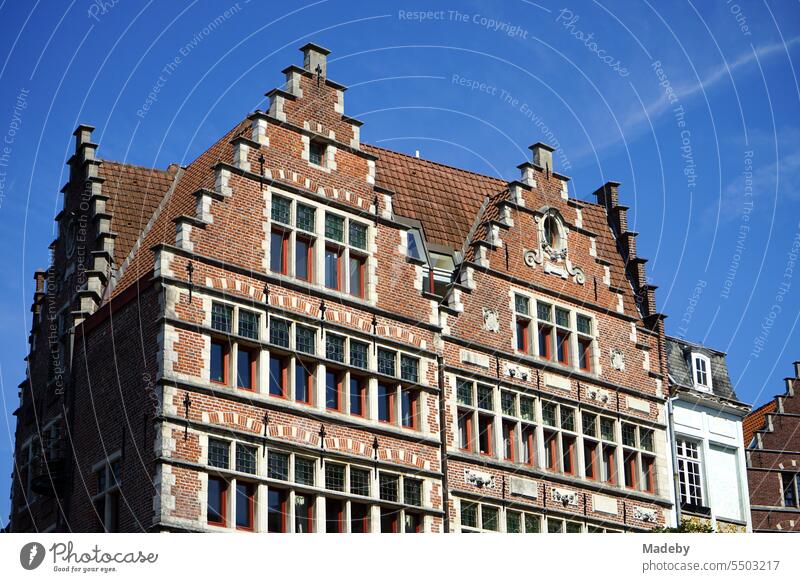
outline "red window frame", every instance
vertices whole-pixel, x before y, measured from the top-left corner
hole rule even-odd
[[[283,489],[271,488],[268,492],[268,510],[267,512],[268,516],[267,520],[268,526],[267,528],[269,533],[287,533],[287,522],[286,524],[287,515],[288,491]],[[279,531],[272,530],[269,526],[270,519],[269,494],[271,493],[277,493],[280,503],[279,513],[281,525]],[[272,515],[274,515],[273,511]]]
[[[257,375],[256,371],[257,365],[257,354],[256,350],[244,347],[239,344],[237,355],[236,380],[237,388],[243,390],[252,392],[256,390],[256,381]],[[240,379],[239,372],[238,358],[240,353],[244,353],[248,354],[250,360],[249,365],[249,387],[241,386],[239,380]]]
[[[399,519],[400,512],[396,509],[380,507],[380,525],[381,533],[399,533]],[[384,520],[388,521],[391,531],[384,531]]]
[[[478,453],[484,456],[493,456],[493,419],[491,415],[478,414]],[[486,446],[487,447],[482,447],[482,438],[484,434],[486,437]],[[482,425],[486,427],[485,431],[481,429]],[[484,448],[488,451],[483,453]]]
[[[401,389],[401,427],[416,431],[418,428],[418,399],[419,395],[418,391],[410,389]],[[408,395],[411,408],[411,424],[406,424],[406,416],[403,411],[404,401],[403,395]]]
[[[535,447],[535,431],[534,427],[523,427],[522,432],[523,452],[527,447],[528,457],[526,460],[522,455],[520,460],[524,463],[530,466],[534,466],[536,454]]]
[[[350,287],[349,292],[352,295],[359,298],[364,298],[365,296],[366,283],[365,279],[366,269],[366,257],[358,254],[351,251],[350,254],[349,260],[351,264],[348,265],[348,275]],[[352,290],[352,278],[351,274],[352,270],[351,268],[353,260],[358,263],[359,282],[357,291]]]
[[[298,497],[302,497],[306,499],[307,505],[306,503],[305,515],[297,513],[297,505],[295,502],[295,533],[314,533],[315,528],[314,519],[314,497],[306,494],[296,494],[295,499]],[[298,532],[298,520],[297,522],[298,515],[302,515],[308,526],[308,531],[304,532]]]
[[[562,435],[562,468],[565,475],[576,475],[576,462],[575,447],[576,441],[575,437]]]
[[[207,524],[223,527],[227,527],[227,493],[229,484],[223,478],[217,477],[209,477],[209,480],[213,480],[221,483],[219,503],[221,511],[221,521],[213,521],[207,514]]]
[[[616,452],[615,447],[607,445],[603,445],[602,457],[603,467],[606,470],[608,477],[604,480],[611,485],[616,485],[617,480]]]
[[[279,271],[272,270],[272,264],[270,265],[272,272],[274,272],[283,275],[288,275],[288,259],[289,237],[289,233],[285,230],[281,228],[272,228],[272,235],[277,235],[281,237],[281,247],[280,251],[281,255],[281,263]],[[274,252],[274,248],[270,248],[270,253]],[[271,237],[271,244],[273,239]]]
[[[592,372],[591,351],[592,340],[586,338],[578,338],[578,346],[579,354],[578,358],[579,366],[582,371],[588,372]]]
[[[325,399],[326,409],[341,412],[343,408],[342,395],[343,390],[342,389],[344,379],[344,375],[339,371],[331,369],[332,370],[326,370],[325,387]],[[335,384],[336,406],[332,408],[328,403],[329,388],[328,379],[333,376]]]
[[[504,421],[502,426],[503,434],[503,451],[504,459],[513,463],[516,459],[516,445],[515,441],[516,431],[516,423]]]
[[[272,397],[284,399],[288,399],[288,360],[287,358],[275,355],[270,355],[270,363],[268,373],[269,379],[268,390],[268,394]],[[278,361],[280,365],[280,370],[281,374],[280,381],[281,394],[274,394],[271,392],[272,382],[272,361]]]
[[[556,341],[557,343],[556,348],[557,362],[565,366],[570,366],[570,332],[562,330],[556,330]],[[562,354],[560,354],[562,345],[564,346],[562,359]]]
[[[584,461],[585,475],[587,479],[594,481],[598,480],[597,454],[598,444],[595,442],[584,440]]]
[[[314,365],[307,365],[305,362],[298,358],[295,362],[295,401],[302,404],[310,405],[313,403],[314,371],[313,372]],[[297,399],[297,378],[298,370],[302,369],[306,376],[306,387],[305,385],[306,400]]]
[[[636,471],[636,451],[625,451],[623,460],[625,487],[629,489],[637,489],[638,485],[638,481]]]
[[[348,392],[348,396],[350,407],[350,414],[353,416],[362,417],[362,418],[366,416],[367,407],[366,398],[366,381],[362,378],[351,374],[350,379],[350,384]],[[357,413],[353,412],[352,402],[353,400],[353,383],[355,382],[357,386],[358,402],[359,400],[361,412]]]
[[[525,354],[529,354],[530,350],[529,335],[529,331],[530,321],[518,316],[516,323],[516,348],[518,352]]]
[[[551,326],[546,326],[540,325],[538,334],[539,340],[539,356],[547,360],[552,361],[553,357],[552,350],[552,333],[553,331]],[[542,353],[542,346],[544,343],[544,353]]]
[[[558,471],[559,467],[558,464],[558,435],[554,432],[547,431],[544,433],[546,462],[545,468],[552,471]]]
[[[472,423],[473,413],[469,411],[459,410],[458,417],[458,432],[459,446],[460,450],[471,452],[473,447],[472,430]],[[464,429],[467,447],[461,447],[462,442],[461,441],[462,430]]]
[[[296,235],[295,248],[295,277],[300,280],[308,282],[312,282],[314,278],[314,255],[313,251],[314,243],[314,239],[310,237],[300,235]],[[307,263],[307,277],[302,277],[297,274],[298,244],[299,241],[307,245],[306,259]]]
[[[255,514],[254,510],[255,504],[255,487],[252,483],[242,482],[236,482],[236,502],[237,504],[236,529],[243,531],[254,531],[255,521]],[[247,525],[238,525],[238,505],[241,500],[239,494],[239,487],[243,487],[245,491],[245,498],[247,501],[248,507],[248,511],[247,515],[248,523]]]
[[[223,375],[223,381],[216,380],[210,377],[210,381],[215,384],[223,385],[227,385],[229,373],[230,346],[228,341],[212,339],[211,342],[212,345],[211,352],[213,352],[213,343],[222,346],[222,355],[223,359],[222,363]],[[209,360],[209,372],[211,369],[211,360]]]
[[[405,511],[405,518],[411,517],[415,519],[415,525],[412,531],[409,531],[406,527],[405,519],[403,525],[404,533],[422,533],[423,529],[423,516],[420,514],[415,512]]]

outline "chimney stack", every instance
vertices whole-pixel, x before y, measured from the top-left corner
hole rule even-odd
[[[313,43],[308,43],[300,48],[304,55],[303,62],[303,68],[316,75],[318,67],[320,73],[323,78],[327,78],[327,55],[331,53],[329,50]]]
[[[540,168],[549,174],[553,173],[553,164],[552,155],[554,148],[541,142],[538,142],[528,148],[533,151],[533,163]]]

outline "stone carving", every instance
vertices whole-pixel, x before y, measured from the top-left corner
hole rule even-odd
[[[589,399],[597,401],[604,403],[607,403],[609,399],[609,395],[607,391],[601,389],[596,387],[587,387],[587,394]]]
[[[559,276],[564,279],[573,278],[575,282],[581,285],[585,284],[585,274],[582,268],[575,266],[568,257],[568,250],[567,241],[568,231],[564,226],[560,214],[555,209],[542,209],[543,215],[535,217],[538,234],[538,247],[524,251],[524,263],[533,269],[538,265],[543,265],[544,272]]]
[[[464,472],[466,483],[481,488],[494,488],[494,477],[489,474],[469,469],[465,469]]]
[[[610,349],[610,356],[612,367],[616,370],[621,371],[625,371],[625,365],[624,354],[621,349],[616,348]]]
[[[565,507],[569,505],[576,506],[577,504],[577,495],[575,492],[563,489],[555,488],[551,488],[551,494],[552,500],[558,503],[560,503]]]
[[[482,309],[484,322],[483,328],[488,331],[495,333],[500,332],[500,326],[498,313],[496,310],[483,307],[485,308]]]
[[[530,370],[513,364],[506,363],[504,367],[504,371],[505,375],[514,378],[518,378],[526,382],[531,376]]]
[[[655,510],[646,508],[639,507],[635,507],[634,514],[634,518],[642,521],[648,523],[655,523],[657,518]]]

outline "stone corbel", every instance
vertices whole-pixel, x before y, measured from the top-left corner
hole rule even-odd
[[[569,505],[573,506],[577,506],[577,496],[576,492],[571,491],[554,487],[551,490],[551,496],[553,501],[561,504],[565,507]]]
[[[465,480],[467,484],[473,485],[479,488],[494,488],[494,477],[489,474],[469,469],[465,469],[464,472]]]

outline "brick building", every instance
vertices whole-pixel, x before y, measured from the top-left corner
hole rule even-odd
[[[344,87],[327,77],[327,50],[312,44],[303,47],[303,65],[285,68],[286,84],[269,92],[269,110],[251,113],[187,167],[156,171],[98,159],[89,126],[79,126],[50,271],[37,273],[28,378],[20,386],[11,530],[208,531],[493,531],[520,532],[639,531],[671,523],[672,501],[665,419],[666,370],[663,320],[619,198],[617,183],[606,183],[587,202],[568,195],[568,178],[553,171],[552,148],[536,143],[517,180],[508,182],[360,143],[360,122],[344,114]]]
[[[794,362],[794,377],[786,378],[786,391],[750,414],[745,418],[743,430],[747,451],[747,468],[753,532],[800,532],[800,397],[800,362]]]

